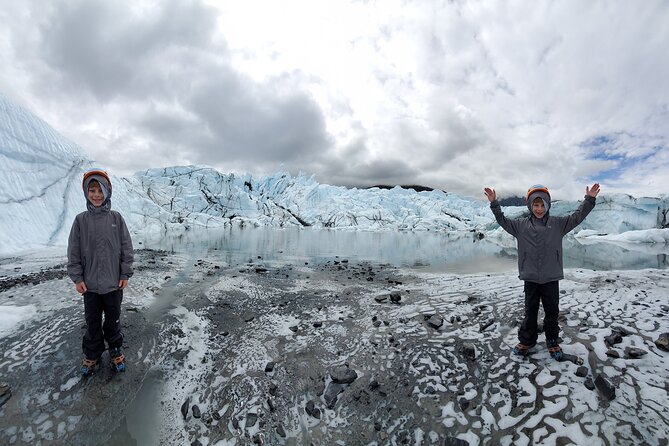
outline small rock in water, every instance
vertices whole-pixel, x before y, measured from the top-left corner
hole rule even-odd
[[[604,340],[605,344],[610,348],[614,345],[620,343],[623,341],[622,336],[618,333],[614,332],[614,333],[610,335],[605,337]]]
[[[661,333],[656,341],[655,339],[655,345],[660,349],[665,351],[669,351],[669,333],[662,333],[662,335]]]
[[[473,360],[477,359],[476,358],[476,350],[474,345],[470,343],[464,343],[462,347],[462,352],[466,358]]]
[[[634,347],[628,347],[625,352],[626,353],[626,357],[630,359],[636,359],[640,358],[648,353],[648,352],[642,349]]]
[[[358,376],[354,370],[349,368],[345,366],[338,366],[333,368],[330,372],[330,374],[332,381],[338,384],[349,384],[356,380]]]
[[[427,322],[431,327],[436,329],[440,328],[443,324],[444,322],[443,318],[440,315],[436,314],[431,316],[430,317],[427,321]]]
[[[616,395],[616,390],[612,383],[602,374],[599,374],[595,380],[595,385],[602,397],[609,401],[614,399]]]
[[[258,419],[258,415],[252,412],[247,414],[246,422],[245,426],[246,428],[253,427],[256,423]]]
[[[190,403],[191,399],[189,396],[184,402],[181,407],[181,412],[184,419],[185,420],[186,419],[190,408]]]
[[[618,351],[611,349],[609,349],[606,353],[607,356],[614,358],[620,358],[620,354]]]

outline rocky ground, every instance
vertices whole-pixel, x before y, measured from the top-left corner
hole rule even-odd
[[[219,251],[198,257],[147,250],[137,252],[136,273],[125,295],[123,317],[128,371],[118,375],[105,367],[86,380],[78,376],[84,307],[63,271],[62,261],[27,269],[19,258],[1,263],[0,298],[1,307],[32,305],[35,312],[0,341],[0,444],[318,444],[606,444],[667,444],[669,432],[666,334],[669,330],[666,270],[598,272],[570,270],[561,285],[561,321],[564,350],[584,358],[584,365],[552,361],[541,344],[529,358],[510,357],[522,311],[522,286],[514,274],[474,275],[432,274],[334,258],[315,264],[302,261],[269,264],[258,258],[232,265]]]

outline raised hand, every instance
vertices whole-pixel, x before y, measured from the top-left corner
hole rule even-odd
[[[596,183],[591,186],[593,187],[587,187],[586,185],[586,195],[592,197],[596,197],[600,191],[600,187],[599,183]]]
[[[484,193],[490,202],[492,202],[496,200],[496,192],[495,190],[488,187],[487,187],[485,188],[484,189]]]

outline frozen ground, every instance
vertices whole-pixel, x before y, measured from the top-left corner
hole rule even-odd
[[[515,273],[477,274],[426,273],[334,257],[315,264],[296,261],[285,263],[257,258],[231,265],[214,251],[202,258],[147,250],[137,252],[137,271],[125,296],[122,315],[129,368],[126,374],[115,375],[106,367],[87,380],[77,376],[83,322],[83,306],[63,272],[63,259],[54,253],[0,260],[0,380],[9,383],[11,396],[0,408],[0,444],[194,444],[211,445],[254,444],[508,444],[666,445],[669,434],[668,353],[657,348],[654,341],[669,330],[668,271],[656,269],[600,272],[570,268],[561,284],[561,323],[564,350],[584,358],[584,369],[570,362],[554,363],[540,344],[529,359],[510,357],[522,311],[522,286]],[[603,386],[593,386],[598,377]]]

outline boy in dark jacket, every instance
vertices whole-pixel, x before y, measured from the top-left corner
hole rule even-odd
[[[81,367],[81,374],[89,376],[95,369],[105,348],[105,339],[108,345],[112,368],[119,372],[125,371],[125,359],[122,351],[123,337],[120,324],[120,314],[123,291],[133,273],[133,247],[129,232],[121,214],[111,210],[112,185],[107,172],[100,170],[93,170],[85,173],[82,182],[83,191],[87,201],[87,211],[78,214],[73,223],[68,242],[68,275],[75,284],[76,291],[83,294],[86,324],[87,328],[83,338],[82,345],[84,356]]]
[[[586,187],[585,199],[577,210],[569,216],[561,217],[549,216],[551,201],[550,193],[546,187],[539,185],[532,186],[528,191],[526,197],[527,206],[531,213],[529,217],[510,220],[505,217],[497,200],[495,190],[487,187],[483,190],[490,203],[490,207],[499,225],[517,239],[519,278],[524,281],[525,305],[525,315],[518,334],[519,342],[513,350],[513,354],[524,355],[536,344],[538,334],[537,319],[540,302],[545,312],[544,325],[547,347],[552,357],[557,360],[562,360],[562,351],[558,343],[559,329],[558,323],[559,307],[559,280],[563,279],[562,238],[584,220],[594,207],[600,187],[596,182],[592,187]]]

